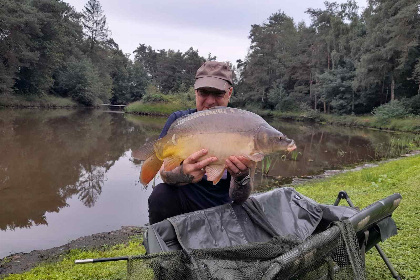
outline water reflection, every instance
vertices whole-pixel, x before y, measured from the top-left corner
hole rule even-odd
[[[117,229],[122,225],[144,225],[147,221],[147,198],[151,190],[144,188],[138,181],[141,164],[130,157],[131,150],[136,150],[148,139],[156,138],[165,123],[165,118],[137,116],[111,113],[97,110],[0,110],[0,243],[0,258],[11,252],[58,246],[78,237],[92,233]],[[294,177],[303,177],[318,174],[327,169],[333,169],[359,162],[383,157],[386,151],[398,146],[392,140],[403,135],[369,130],[306,125],[299,123],[290,123],[270,121],[271,124],[294,140],[298,147],[295,152],[273,155],[267,158],[258,166],[256,182],[263,184],[266,178],[274,179],[278,182],[287,182]]]
[[[106,179],[106,173],[126,151],[138,147],[147,137],[149,131],[155,131],[139,120],[135,126],[132,122],[125,121],[123,115],[107,114],[93,110],[73,111],[63,110],[45,111],[23,110],[2,110],[0,116],[0,229],[4,230],[46,224],[45,212],[57,212],[67,205],[66,200],[72,196],[77,194],[80,200],[88,207],[93,207],[102,191],[103,184]]]

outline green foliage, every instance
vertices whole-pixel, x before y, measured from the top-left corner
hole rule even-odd
[[[175,93],[166,95],[161,93],[154,84],[149,84],[146,90],[146,94],[144,96],[141,101],[137,102],[130,103],[125,109],[126,112],[144,114],[149,114],[168,115],[175,111],[188,109],[195,107],[195,95],[194,90],[192,87],[188,90],[184,92]]]
[[[191,48],[184,53],[172,50],[154,50],[151,46],[147,46],[144,44],[140,44],[138,48],[134,51],[135,55],[135,62],[140,63],[144,66],[147,73],[151,78],[152,82],[157,85],[161,92],[166,94],[185,91],[185,89],[193,86],[195,79],[195,74],[198,68],[204,63],[205,59],[198,55],[198,51]]]
[[[296,190],[320,203],[333,204],[339,191],[344,190],[349,194],[354,204],[359,207],[363,208],[376,201],[397,192],[401,194],[403,198],[399,207],[394,211],[393,218],[397,224],[399,234],[389,239],[380,245],[390,259],[393,265],[403,279],[416,279],[420,277],[419,271],[417,268],[420,254],[417,248],[417,231],[420,225],[417,216],[420,210],[420,206],[417,202],[417,197],[413,195],[419,189],[420,175],[418,171],[420,167],[420,156],[417,155],[412,157],[384,163],[377,167],[364,169],[356,172],[348,172],[317,183],[309,183],[296,188]],[[368,279],[390,279],[391,275],[385,264],[380,257],[376,250],[372,249],[366,254],[366,270]],[[341,205],[346,205],[343,200]]]
[[[106,17],[99,1],[97,0],[89,0],[84,7],[82,21],[85,32],[89,42],[91,51],[101,42],[103,42],[107,40],[109,32],[106,21]]]
[[[420,93],[408,99],[404,100],[407,107],[408,108],[412,111],[410,112],[416,115],[420,115]]]
[[[75,264],[74,261],[78,259],[105,258],[133,255],[139,255],[145,253],[144,247],[140,245],[142,241],[138,238],[134,238],[129,244],[121,244],[110,247],[106,246],[98,250],[82,250],[78,249],[72,250],[63,256],[63,260],[55,263],[45,263],[40,265],[28,272],[21,274],[13,274],[3,279],[6,280],[14,280],[23,279],[27,280],[50,279],[50,280],[57,279],[96,279],[100,280],[105,279],[126,279],[127,275],[126,270],[126,262],[121,261],[117,262],[98,263],[88,264]],[[143,275],[145,279],[153,279],[153,273],[149,270],[145,270]]]
[[[55,89],[62,94],[66,94],[78,103],[88,106],[96,105],[101,102],[105,102],[110,98],[112,82],[110,76],[101,76],[98,71],[89,59],[84,58],[79,60],[71,59],[66,66],[57,76]]]
[[[350,0],[345,3],[325,2],[325,8],[321,9],[308,8],[307,12],[311,18],[311,23],[308,27],[303,23],[295,25],[292,19],[283,13],[278,12],[270,16],[264,24],[252,26],[250,32],[251,45],[249,54],[244,61],[238,61],[237,68],[241,74],[237,86],[241,96],[233,100],[236,106],[244,106],[244,101],[260,104],[261,108],[274,109],[279,100],[278,86],[280,83],[285,92],[281,94],[285,104],[279,105],[277,109],[287,112],[289,106],[295,106],[292,100],[302,100],[298,103],[305,103],[315,110],[322,110],[326,113],[345,114],[362,114],[371,112],[373,108],[397,98],[410,98],[419,93],[419,78],[420,34],[418,4],[415,0],[379,1],[369,1],[369,5],[361,16],[356,1]],[[290,98],[294,93],[298,93],[300,98]]]
[[[161,93],[155,85],[151,84],[149,84],[146,89],[146,94],[143,96],[142,101],[145,103],[154,103],[167,102],[169,101],[169,97]]]
[[[383,105],[382,105],[378,107],[373,110],[373,114],[377,117],[378,121],[386,121],[392,118],[402,118],[410,114],[410,109],[405,107],[403,102],[397,101],[399,100],[395,100]]]

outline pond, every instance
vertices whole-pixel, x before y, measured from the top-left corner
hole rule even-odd
[[[139,181],[141,163],[131,158],[131,151],[139,148],[149,137],[158,136],[167,118],[128,115],[119,112],[96,110],[46,110],[24,109],[20,110],[2,109],[0,113],[0,258],[19,252],[28,252],[35,249],[44,249],[62,245],[82,236],[119,229],[123,226],[143,226],[148,222],[147,201],[153,186],[144,187]],[[409,138],[410,134],[398,134],[362,129],[345,128],[268,120],[272,125],[294,140],[298,147],[295,152],[273,155],[267,158],[258,167],[256,176],[257,190],[262,190],[267,181],[283,184],[291,182],[292,178],[313,176],[329,169],[336,169],[362,162],[371,161],[401,152],[400,142],[395,139]],[[158,176],[154,183],[161,182]]]

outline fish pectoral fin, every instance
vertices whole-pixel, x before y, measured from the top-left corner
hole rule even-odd
[[[143,185],[147,185],[155,176],[161,167],[162,165],[162,161],[157,158],[155,154],[153,154],[153,155],[146,159],[142,165],[142,167],[140,175],[140,181]]]
[[[172,170],[181,164],[182,161],[183,160],[177,157],[169,157],[164,159],[164,170],[166,171],[170,171]]]
[[[260,153],[255,153],[253,154],[252,154],[248,156],[252,161],[257,162],[262,161],[264,157],[264,154]]]
[[[212,181],[213,183],[213,185],[215,185],[219,182],[223,175],[225,168],[225,166],[223,165],[209,165],[205,167],[207,178],[208,181]]]
[[[155,153],[154,148],[155,141],[149,141],[151,142],[146,142],[140,149],[136,150],[132,150],[131,156],[136,159],[139,160],[144,161],[151,157],[154,153]]]

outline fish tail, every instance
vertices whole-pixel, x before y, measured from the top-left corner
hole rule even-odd
[[[160,169],[162,165],[163,161],[159,160],[156,156],[157,155],[153,154],[145,160],[142,166],[141,172],[140,175],[140,182],[144,185],[146,185],[153,179]]]

